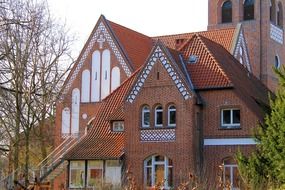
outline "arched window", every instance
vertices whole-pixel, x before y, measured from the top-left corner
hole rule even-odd
[[[170,105],[168,108],[168,126],[176,126],[176,107],[174,105]]]
[[[280,60],[278,55],[275,56],[274,65],[276,69],[279,69],[281,65],[280,63]]]
[[[244,3],[243,12],[244,10],[244,20],[250,20],[254,19],[254,0],[245,0]]]
[[[277,13],[277,22],[276,22],[278,26],[283,27],[283,9],[282,4],[283,3],[279,2],[277,8],[276,15]]]
[[[163,109],[161,105],[157,105],[159,106],[156,106],[155,111],[155,127],[162,127],[163,125]]]
[[[164,189],[168,189],[173,186],[173,167],[172,160],[164,156],[159,155],[155,155],[150,157],[144,161],[144,183],[146,187],[153,187],[158,184],[164,184]]]
[[[232,22],[232,2],[229,0],[228,0],[224,2],[222,6],[222,23],[225,23]]]
[[[148,107],[147,105],[143,107],[142,110],[142,127],[145,128],[150,127],[150,112],[149,105]]]
[[[234,159],[230,157],[225,159],[224,158],[223,165],[223,183],[226,185],[230,185],[230,189],[242,189],[243,185],[241,178],[239,174],[238,167]]]

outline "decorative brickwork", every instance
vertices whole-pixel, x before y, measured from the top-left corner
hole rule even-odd
[[[234,54],[234,57],[237,58],[240,48],[242,47],[244,59],[245,59],[245,63],[241,63],[247,68],[249,72],[252,72],[251,65],[250,65],[248,53],[247,48],[245,41],[245,39],[243,33],[241,32],[238,38],[238,40]]]
[[[270,35],[271,39],[272,39],[278,43],[283,44],[283,30],[272,24],[270,24]]]
[[[86,59],[91,52],[92,49],[95,44],[95,43],[99,43],[100,48],[101,50],[102,44],[103,42],[107,41],[112,50],[123,69],[128,77],[130,77],[132,73],[129,68],[122,56],[120,52],[114,42],[111,36],[107,30],[103,22],[101,22],[98,27],[94,34],[89,42],[89,43],[78,63],[69,80],[65,86],[61,97],[61,101],[64,97],[66,93],[67,94],[73,82],[77,77],[78,74],[82,67],[85,62]]]
[[[175,129],[153,129],[149,130],[141,130],[140,137],[141,141],[144,142],[159,142],[163,141],[164,142],[175,141],[176,136],[175,133]]]
[[[191,96],[184,84],[182,82],[179,76],[175,71],[170,63],[168,59],[160,47],[157,47],[156,49],[149,60],[148,64],[146,65],[137,82],[133,88],[129,96],[128,97],[128,102],[133,103],[133,102],[138,94],[143,85],[147,78],[152,68],[157,62],[158,61],[160,61],[172,79],[179,91],[181,93],[185,100],[186,100],[192,97]]]

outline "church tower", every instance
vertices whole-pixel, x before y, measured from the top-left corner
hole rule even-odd
[[[285,0],[208,0],[208,30],[215,29],[220,29],[230,27],[242,27],[245,37],[249,54],[249,57],[252,71],[257,78],[261,79],[262,82],[273,91],[276,89],[278,82],[277,77],[273,70],[274,67],[279,68],[284,65],[285,59],[284,32],[284,12]]]

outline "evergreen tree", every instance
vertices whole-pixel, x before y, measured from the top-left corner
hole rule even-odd
[[[238,153],[237,158],[240,172],[246,183],[253,189],[282,189],[285,184],[285,67],[283,67],[279,70],[276,70],[279,80],[279,87],[275,97],[273,99],[271,96],[270,107],[270,111],[266,115],[263,123],[258,126],[255,133],[255,138],[258,143],[256,151],[249,156],[242,155],[242,153]]]

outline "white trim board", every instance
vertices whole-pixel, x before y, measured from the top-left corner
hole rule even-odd
[[[204,146],[219,145],[217,146],[224,145],[256,145],[257,143],[254,138],[220,138],[218,139],[204,139]]]

